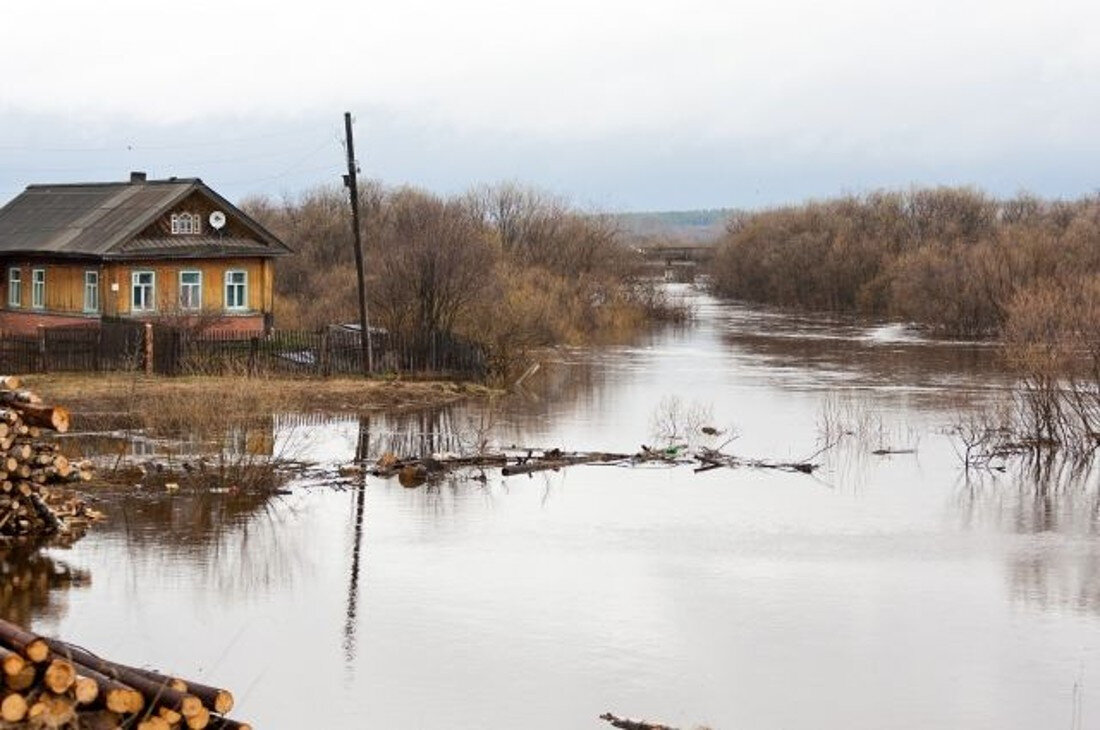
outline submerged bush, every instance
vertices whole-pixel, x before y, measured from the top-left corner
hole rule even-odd
[[[1018,292],[1008,307],[1004,335],[1006,358],[1022,378],[1017,400],[1017,418],[1020,433],[1040,445],[1058,445],[1077,451],[1093,451],[1100,446],[1100,273],[1064,280],[1046,279]]]

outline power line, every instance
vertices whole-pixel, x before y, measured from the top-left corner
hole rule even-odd
[[[66,153],[85,152],[154,151],[189,149],[227,145],[234,145],[252,141],[297,136],[301,135],[301,130],[277,132],[233,138],[222,138],[196,142],[164,145],[147,145],[127,143],[120,143],[111,145],[90,147],[71,146],[63,147],[48,147],[33,145],[0,145],[0,150],[9,151],[52,152]]]

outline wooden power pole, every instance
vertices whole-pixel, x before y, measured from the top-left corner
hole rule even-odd
[[[354,154],[351,112],[345,112],[344,118],[345,126],[348,173],[344,176],[344,184],[349,190],[354,240],[354,249],[357,274],[359,305],[359,322],[361,330],[361,361],[364,374],[369,375],[373,370],[373,355],[369,328],[365,279],[364,261],[361,236],[357,180],[358,168]]]

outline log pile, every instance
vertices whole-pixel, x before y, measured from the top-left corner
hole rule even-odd
[[[0,620],[0,675],[3,689],[0,702],[0,726],[7,728],[135,728],[139,730],[200,730],[204,728],[231,730],[250,730],[250,725],[224,717],[234,705],[233,695],[226,690],[106,660],[84,649],[60,640],[35,635],[14,624]]]
[[[18,378],[0,375],[0,537],[35,537],[79,532],[98,515],[68,491],[56,489],[57,485],[91,480],[91,463],[84,461],[75,463],[61,453],[58,445],[44,439],[44,431],[65,433],[69,426],[69,413],[64,407],[43,404],[42,399],[31,391],[22,389]]]

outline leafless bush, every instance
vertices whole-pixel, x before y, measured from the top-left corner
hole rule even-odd
[[[1100,273],[1065,281],[1045,280],[1019,292],[1009,306],[1004,335],[1006,359],[1020,375],[1020,385],[1016,396],[1018,429],[1022,437],[1039,446],[1059,446],[1071,450],[1093,452],[1100,446],[1100,296]]]
[[[686,404],[677,396],[667,396],[662,398],[651,417],[650,436],[654,443],[663,448],[670,448],[679,446],[692,447],[703,441],[723,435],[713,425],[713,411],[710,405],[697,402]]]

